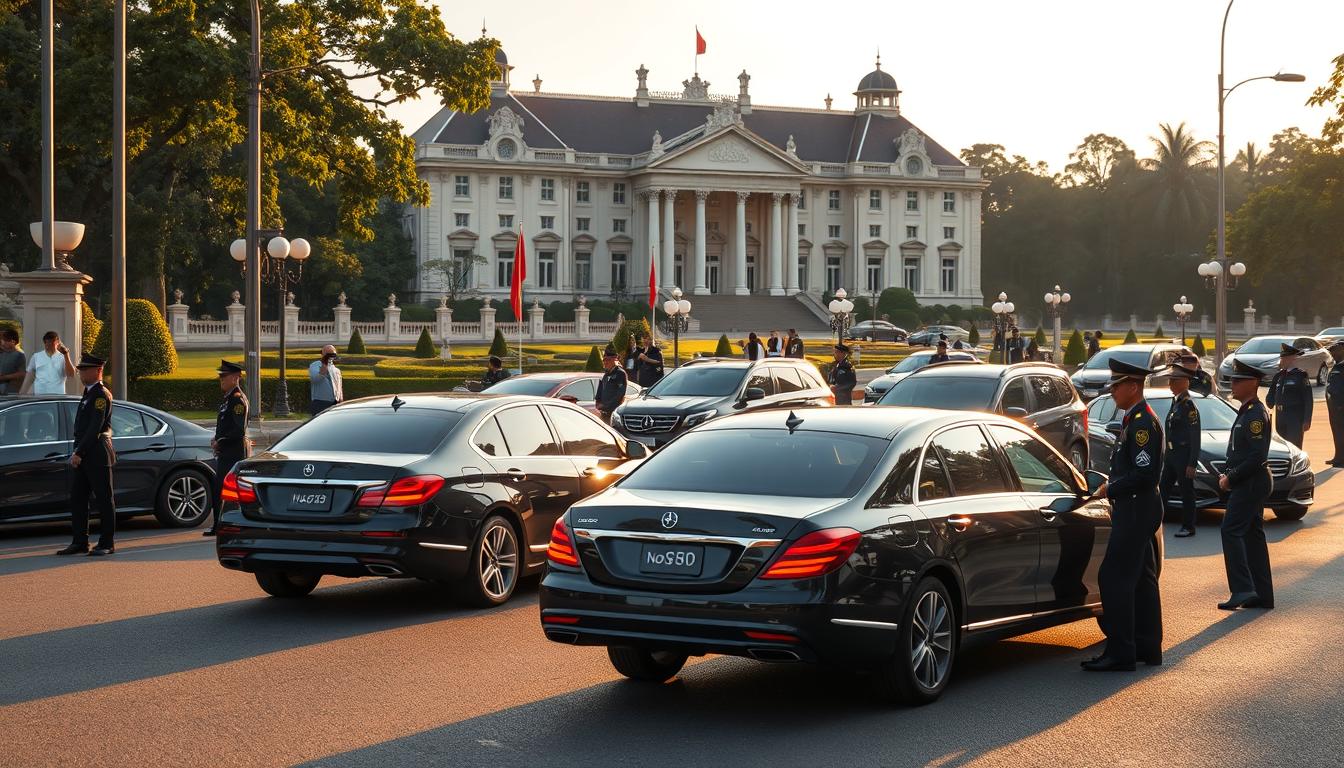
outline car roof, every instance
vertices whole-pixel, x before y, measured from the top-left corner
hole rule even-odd
[[[1067,373],[1049,364],[1032,362],[1028,362],[1005,365],[1001,364],[985,364],[967,365],[965,361],[952,360],[955,365],[939,364],[927,366],[911,373],[910,375],[923,377],[934,376],[971,376],[979,378],[1001,378],[1012,372],[1018,371],[1051,375],[1067,379]]]
[[[534,380],[553,381],[565,381],[584,378],[600,378],[601,374],[596,373],[567,371],[569,372],[545,371],[541,372],[528,373],[511,376],[510,378],[515,379],[525,378]]]
[[[1143,396],[1145,400],[1150,399],[1161,399],[1173,397],[1173,393],[1167,388],[1163,387],[1145,387],[1143,391]],[[1190,390],[1191,397],[1215,397],[1215,395],[1206,395]],[[1094,399],[1111,398],[1111,392],[1106,392],[1099,395]]]
[[[700,357],[682,362],[681,367],[693,366],[698,367],[709,365],[720,365],[728,367],[747,367],[751,365],[764,363],[797,365],[810,363],[804,359],[780,357],[771,357],[761,358],[753,361],[740,358],[724,357]]]
[[[544,401],[550,404],[564,404],[563,400],[548,399],[529,395],[518,395],[463,392],[445,392],[441,393],[411,393],[391,395],[377,395],[343,402],[329,409],[329,411],[389,407],[394,399],[399,398],[403,403],[403,407],[431,410],[452,411],[466,413],[480,408],[484,408],[516,402],[539,402]]]
[[[203,429],[202,427],[166,411],[141,403],[133,401],[120,400],[115,402],[115,406],[131,406],[146,412],[153,416],[174,426],[175,429]],[[27,403],[56,402],[65,402],[78,403],[83,396],[62,394],[63,395],[6,395],[0,396],[0,409]]]
[[[1167,342],[1126,343],[1106,348],[1103,352],[1114,351],[1150,351],[1161,348],[1183,348],[1186,346],[1177,342]]]
[[[835,432],[885,439],[890,439],[900,432],[914,427],[935,429],[946,424],[973,421],[991,423],[1016,424],[1014,420],[994,414],[970,411],[937,409],[901,406],[877,408],[841,407],[813,407],[793,409],[775,408],[748,411],[712,420],[695,431],[706,431],[732,429],[788,429],[787,422],[792,414],[803,421],[795,427],[795,431]]]

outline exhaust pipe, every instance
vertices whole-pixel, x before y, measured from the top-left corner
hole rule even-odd
[[[794,651],[785,649],[765,648],[750,648],[747,652],[750,657],[758,661],[774,663],[788,663],[800,661],[800,656]]]
[[[384,564],[366,564],[367,570],[374,575],[390,577],[400,576],[404,575],[400,569],[390,565]]]
[[[219,563],[224,567],[232,569],[241,569],[241,560],[237,558],[229,558],[220,558]]]
[[[545,633],[547,638],[553,641],[572,645],[577,643],[578,637],[578,633],[565,630],[547,629]]]

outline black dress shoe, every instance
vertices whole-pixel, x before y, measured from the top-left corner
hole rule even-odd
[[[89,550],[88,544],[74,544],[72,543],[65,548],[56,552],[55,555],[62,556],[81,554],[86,554]]]
[[[1218,604],[1217,607],[1222,610],[1232,611],[1246,606],[1253,600],[1259,599],[1255,592],[1243,592],[1241,593],[1234,593],[1228,600]]]
[[[1135,662],[1131,661],[1126,662],[1115,658],[1103,656],[1085,663],[1081,666],[1084,671],[1099,672],[1122,671],[1135,671]]]
[[[204,537],[214,537],[216,534],[214,527],[204,530],[201,535]]]
[[[1103,655],[1098,655],[1081,661],[1079,666],[1085,667],[1090,664],[1094,663],[1103,658]]]
[[[1162,666],[1162,657],[1160,652],[1158,653],[1140,657],[1138,660],[1149,666]]]
[[[1264,600],[1257,595],[1251,599],[1243,603],[1242,607],[1247,608],[1258,608],[1268,610],[1272,610],[1274,607],[1274,602],[1271,600]]]
[[[1194,528],[1182,527],[1175,535],[1175,537],[1180,538],[1190,537],[1195,536],[1197,532]]]
[[[99,545],[88,552],[88,556],[105,556],[114,554],[115,550],[114,546],[105,546]]]

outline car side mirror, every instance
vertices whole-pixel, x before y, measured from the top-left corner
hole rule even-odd
[[[644,444],[637,441],[632,440],[626,442],[626,458],[634,460],[637,459],[644,459],[648,457],[649,453],[647,448]]]
[[[1027,410],[1025,408],[1017,407],[1006,407],[1003,412],[1005,416],[1016,419],[1024,419],[1029,415]]]
[[[466,381],[464,383],[468,392],[482,392],[482,382],[478,381]]]
[[[750,387],[745,390],[741,401],[748,402],[764,399],[765,395],[764,389],[756,387]]]
[[[577,397],[570,395],[561,395],[558,399],[569,403],[576,404],[579,402]]]
[[[1086,363],[1080,362],[1075,365],[1075,370],[1081,370],[1084,368],[1085,364]]]
[[[1087,470],[1084,474],[1087,484],[1087,490],[1089,496],[1095,495],[1099,488],[1108,481],[1107,476],[1100,472],[1093,470]]]
[[[1122,435],[1124,426],[1122,421],[1116,420],[1107,423],[1105,428],[1107,432],[1118,438]]]

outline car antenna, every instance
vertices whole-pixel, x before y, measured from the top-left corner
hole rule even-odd
[[[789,415],[785,422],[790,434],[793,434],[797,427],[805,421],[794,413],[796,412],[790,411]]]
[[[394,399],[392,400],[390,404],[395,413],[406,402],[398,396],[394,395]]]

